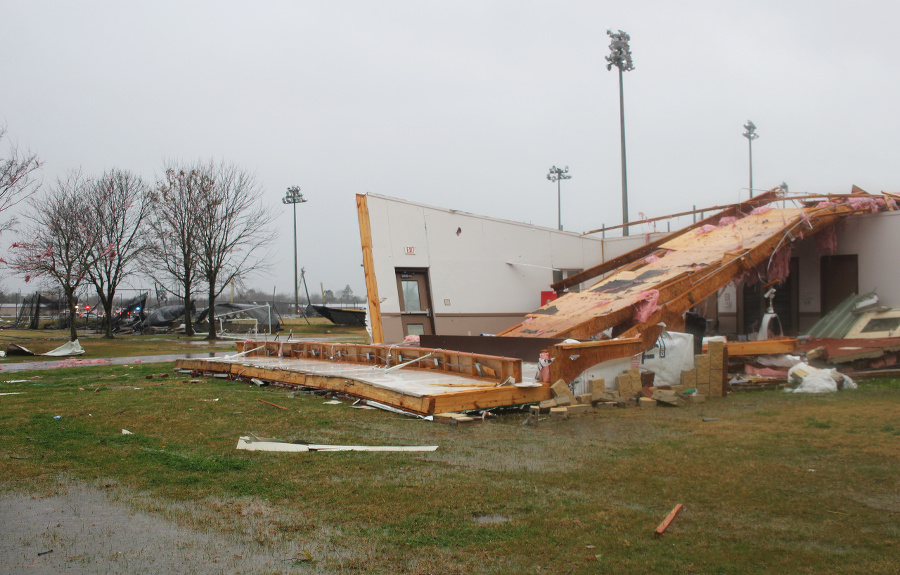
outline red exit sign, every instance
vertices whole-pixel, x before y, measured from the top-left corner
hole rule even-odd
[[[405,253],[409,255],[414,255],[415,253],[415,247],[413,246],[406,246],[405,249]]]

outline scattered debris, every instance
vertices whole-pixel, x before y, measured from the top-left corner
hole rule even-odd
[[[790,383],[798,384],[796,388],[787,391],[795,393],[825,393],[836,392],[842,389],[857,389],[856,385],[851,378],[839,372],[835,369],[818,369],[800,362],[788,371],[788,379]]]
[[[257,398],[257,401],[276,407],[283,410],[287,410],[287,408],[261,399]]]
[[[329,452],[344,451],[371,451],[394,452],[427,452],[436,451],[439,446],[361,446],[339,445],[329,445],[298,443],[286,443],[268,439],[252,438],[248,436],[243,436],[238,439],[237,449],[242,450],[259,451],[294,452],[325,451]]]
[[[654,534],[655,537],[660,537],[667,529],[677,516],[683,509],[683,504],[677,504],[659,526],[655,529]]]
[[[124,435],[129,435],[133,434],[132,432],[128,430],[123,428],[121,431],[121,434]]]

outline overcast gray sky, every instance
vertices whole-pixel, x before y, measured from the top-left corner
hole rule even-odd
[[[748,151],[741,124],[753,119],[760,135],[753,148],[755,188],[770,188],[787,181],[792,192],[846,193],[854,183],[871,192],[899,191],[900,3],[889,1],[551,1],[224,1],[84,2],[0,0],[0,117],[13,141],[41,155],[45,184],[74,167],[93,175],[118,165],[154,181],[166,159],[224,159],[254,171],[278,217],[280,236],[271,273],[248,281],[264,291],[292,292],[293,277],[291,211],[279,202],[288,186],[299,185],[309,202],[298,207],[300,259],[313,286],[364,292],[354,194],[369,192],[506,219],[556,227],[556,186],[545,178],[551,165],[568,166],[573,179],[563,182],[563,227],[579,232],[622,222],[617,73],[605,69],[609,28],[628,31],[636,69],[624,75],[630,209],[632,220],[747,198]],[[2,287],[17,289],[20,282],[6,276]],[[15,238],[6,234],[1,251]]]

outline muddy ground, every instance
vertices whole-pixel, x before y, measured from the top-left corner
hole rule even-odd
[[[51,492],[41,494],[9,492],[0,493],[0,573],[56,574],[60,573],[87,574],[173,573],[184,574],[245,573],[295,573],[302,565],[304,573],[319,571],[306,561],[304,551],[286,543],[276,550],[253,541],[211,530],[200,531],[184,527],[174,521],[134,509],[139,495],[129,494],[112,485],[77,485],[61,483]]]

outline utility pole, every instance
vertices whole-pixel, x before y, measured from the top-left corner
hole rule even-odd
[[[759,136],[756,132],[756,126],[752,121],[748,120],[747,124],[743,125],[746,131],[742,135],[748,139],[749,159],[749,190],[750,198],[753,198],[753,181],[752,158],[752,141],[758,138]]]
[[[296,208],[297,204],[306,202],[298,186],[292,186],[287,189],[285,196],[282,200],[283,204],[287,205],[289,204],[293,206],[293,220],[294,242],[294,263],[295,277],[294,281],[295,303],[295,314],[299,309],[299,289],[298,266],[297,229]]]
[[[558,168],[554,165],[550,170],[546,177],[552,182],[556,182],[558,186],[558,230],[562,231],[563,227],[561,221],[561,180],[569,179],[573,176],[568,175],[568,165],[563,169]]]
[[[634,69],[629,43],[630,35],[620,29],[617,34],[607,29],[607,34],[611,38],[610,49],[610,55],[605,57],[608,71],[614,66],[618,68],[619,86],[620,117],[621,154],[622,194],[623,226],[623,236],[629,236],[628,225],[627,178],[626,159],[623,78],[623,73]]]

